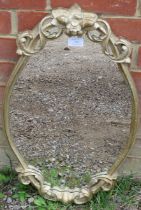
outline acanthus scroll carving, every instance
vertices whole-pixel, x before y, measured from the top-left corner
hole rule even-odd
[[[88,13],[83,12],[79,6],[76,5],[69,9],[60,8],[52,11],[52,15],[44,18],[38,25],[35,29],[18,34],[17,43],[18,48],[17,52],[19,55],[23,55],[16,65],[14,70],[14,74],[12,74],[8,84],[6,87],[6,95],[4,100],[4,104],[6,108],[4,110],[4,127],[5,133],[8,138],[10,145],[21,164],[21,166],[17,168],[18,175],[22,183],[26,185],[33,184],[38,190],[40,194],[44,197],[49,200],[60,201],[67,203],[73,202],[77,204],[83,204],[90,200],[94,194],[95,194],[101,189],[105,191],[109,191],[113,187],[114,183],[117,178],[117,170],[123,161],[126,157],[134,142],[135,142],[136,132],[138,125],[138,113],[137,94],[126,64],[130,63],[130,59],[131,49],[130,45],[127,41],[123,39],[119,39],[115,36],[113,34],[109,25],[105,20],[99,19],[96,14]],[[76,188],[72,189],[65,187],[52,187],[49,183],[44,181],[44,178],[39,169],[33,166],[29,166],[22,160],[12,142],[12,137],[11,139],[9,135],[8,120],[8,112],[9,98],[11,92],[10,89],[16,80],[15,74],[16,76],[20,72],[25,64],[25,61],[28,60],[27,56],[30,56],[38,52],[43,49],[46,43],[47,39],[55,39],[59,37],[63,32],[71,36],[79,36],[86,35],[91,41],[95,42],[99,42],[102,46],[103,52],[108,56],[114,61],[120,64],[121,69],[124,74],[126,79],[129,83],[133,98],[133,102],[132,125],[128,142],[127,146],[125,150],[117,160],[110,171],[103,173],[97,174],[93,176],[91,181],[88,185],[81,188]]]
[[[114,61],[118,63],[130,63],[131,61],[130,57],[131,51],[131,47],[129,42],[124,39],[118,39],[112,34],[111,29],[108,23],[105,21],[101,19],[98,19],[95,23],[93,27],[93,30],[88,31],[87,34],[89,39],[94,42],[98,42],[102,44],[104,54],[111,58]],[[118,52],[114,52],[115,49]]]
[[[86,28],[93,26],[96,21],[98,18],[99,17],[95,14],[94,13],[82,12],[82,10],[76,3],[75,5],[71,7],[71,8],[67,10],[62,8],[54,10],[52,12],[53,17],[55,18],[57,22],[63,25],[65,25],[65,33],[69,35],[70,36],[79,36],[84,34]]]
[[[83,12],[78,5],[75,5],[69,9],[60,8],[53,10],[51,16],[46,16],[33,31],[27,31],[18,35],[17,43],[18,47],[17,53],[20,55],[24,55],[29,56],[38,52],[44,48],[47,39],[54,39],[59,37],[63,32],[70,36],[82,36],[83,34],[87,34],[88,38],[92,41],[101,43],[103,48],[103,52],[108,56],[115,62],[120,63],[130,63],[130,59],[131,49],[129,42],[123,39],[118,39],[112,34],[111,29],[108,23],[102,19],[98,19],[97,15],[93,13]]]
[[[19,174],[19,178],[22,183],[26,185],[30,184],[31,182],[29,177],[34,177],[35,181],[34,180],[34,184],[39,191],[42,196],[48,200],[59,201],[66,203],[70,203],[73,202],[76,204],[83,204],[89,201],[92,197],[99,190],[99,186],[97,185],[99,181],[103,181],[101,188],[104,191],[109,191],[113,186],[114,182],[117,178],[117,174],[115,174],[111,176],[106,173],[107,172],[97,174],[93,176],[90,184],[81,188],[77,188],[71,189],[67,187],[52,187],[50,183],[45,182],[43,177],[41,173],[38,169],[33,166],[29,165],[25,170],[21,167],[17,168],[16,170]]]

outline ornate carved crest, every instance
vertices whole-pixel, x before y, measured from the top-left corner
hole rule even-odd
[[[50,200],[61,201],[66,203],[71,202],[78,204],[82,204],[90,200],[95,193],[101,189],[106,191],[111,189],[115,180],[117,176],[116,174],[117,170],[123,161],[126,157],[128,152],[133,144],[135,140],[135,136],[137,127],[137,121],[138,107],[136,90],[129,72],[128,69],[128,63],[130,63],[130,58],[131,50],[130,43],[126,40],[117,38],[112,32],[110,26],[105,20],[99,19],[97,15],[92,13],[83,12],[78,5],[75,5],[69,9],[60,8],[52,11],[52,16],[47,16],[31,31],[27,31],[19,34],[17,40],[17,44],[18,48],[17,53],[21,56],[15,67],[11,76],[9,80],[5,91],[4,106],[4,129],[10,145],[16,156],[21,165],[17,169],[18,174],[19,172],[19,177],[22,182],[27,185],[31,183],[36,187],[41,195]],[[133,108],[130,135],[127,145],[125,149],[109,171],[105,173],[97,174],[92,178],[92,182],[87,186],[81,189],[77,188],[73,189],[66,188],[52,187],[49,183],[45,182],[43,177],[40,171],[36,168],[25,163],[24,159],[22,158],[13,142],[10,134],[10,130],[8,124],[8,118],[9,100],[12,89],[15,83],[19,73],[24,67],[28,60],[29,56],[40,51],[42,49],[43,49],[48,39],[54,39],[60,36],[63,32],[71,36],[73,35],[78,36],[86,35],[91,41],[95,42],[99,42],[102,46],[103,52],[108,56],[114,61],[117,62],[129,85],[132,93],[133,101]]]
[[[99,17],[95,14],[91,13],[82,12],[82,10],[76,3],[75,5],[71,7],[71,8],[67,10],[62,8],[58,9],[52,11],[52,14],[55,20],[59,23],[63,25],[65,25],[66,30],[66,34],[71,35],[69,36],[74,36],[78,35],[79,36],[83,34],[86,27],[87,28],[93,26],[96,21],[98,18]]]
[[[83,12],[78,5],[75,5],[69,9],[58,8],[58,9],[52,11],[52,15],[44,18],[40,23],[37,28],[32,31],[27,31],[23,33],[19,34],[17,41],[18,48],[17,53],[20,55],[24,54],[29,56],[32,54],[39,52],[43,48],[45,44],[47,39],[53,39],[58,37],[64,32],[70,36],[79,36],[85,34],[87,35],[89,39],[95,42],[100,42],[103,47],[103,52],[107,55],[114,61],[118,63],[130,63],[130,59],[131,49],[129,42],[123,39],[118,39],[112,34],[111,29],[109,25],[105,20],[99,19],[96,14],[92,13]],[[116,52],[112,52],[111,48],[116,47]]]

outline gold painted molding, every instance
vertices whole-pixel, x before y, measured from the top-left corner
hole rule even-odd
[[[82,204],[88,202],[92,197],[95,194],[100,190],[108,191],[112,188],[117,177],[118,169],[126,158],[128,153],[135,141],[138,122],[138,99],[136,89],[129,71],[130,58],[131,50],[131,46],[129,42],[123,39],[119,39],[113,34],[109,25],[106,21],[99,19],[97,15],[92,13],[84,12],[81,9],[78,5],[75,5],[69,9],[60,8],[53,10],[51,15],[44,18],[33,30],[20,33],[17,38],[17,45],[18,47],[17,52],[20,56],[20,57],[14,69],[6,86],[3,109],[4,129],[5,134],[14,153],[19,163],[19,167],[16,168],[21,182],[26,185],[30,184],[34,185],[42,196],[48,200],[59,201],[66,203],[72,202],[78,204]],[[14,86],[19,75],[24,68],[31,56],[43,49],[48,39],[56,39],[64,33],[70,36],[86,36],[93,42],[97,42],[101,44],[104,54],[117,63],[118,67],[129,86],[132,96],[132,114],[130,134],[126,147],[122,151],[110,170],[93,176],[91,182],[86,186],[82,188],[68,189],[70,188],[53,187],[45,181],[40,171],[26,162],[17,149],[12,138],[9,127],[9,107],[10,97]]]

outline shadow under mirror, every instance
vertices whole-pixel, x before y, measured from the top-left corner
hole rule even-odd
[[[48,41],[44,50],[32,57],[18,79],[13,90],[10,102],[10,130],[15,143],[20,152],[31,165],[37,166],[42,172],[46,180],[53,185],[64,185],[72,188],[85,185],[89,183],[92,175],[109,170],[126,144],[129,136],[131,117],[131,94],[130,89],[125,81],[118,68],[117,64],[104,55],[99,44],[95,44],[84,38],[84,47],[68,47],[67,42],[67,38],[64,34],[61,38],[53,41]]]

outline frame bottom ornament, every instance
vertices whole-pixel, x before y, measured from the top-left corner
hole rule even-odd
[[[45,198],[45,199],[53,201],[60,201],[67,204],[67,203],[84,204],[89,201],[90,201],[93,196],[94,195],[101,189],[104,191],[110,191],[114,184],[117,178],[117,174],[115,174],[111,176],[106,173],[108,172],[99,173],[92,177],[90,184],[81,188],[77,188],[71,189],[67,187],[52,187],[51,184],[45,181],[40,170],[39,170],[33,166],[29,165],[26,169],[21,168],[23,167],[15,168],[18,173],[19,180],[25,185],[29,185],[32,181],[28,178],[33,176],[36,181],[36,187],[41,195]]]
[[[136,133],[138,125],[138,98],[135,85],[129,71],[129,67],[131,51],[131,46],[129,42],[123,39],[119,39],[112,33],[109,25],[106,21],[99,19],[97,15],[92,13],[82,12],[81,8],[76,4],[73,8],[67,9],[60,8],[52,11],[52,15],[46,17],[31,31],[24,32],[18,35],[17,42],[18,47],[17,52],[20,56],[20,57],[10,77],[5,89],[3,118],[4,122],[4,132],[15,155],[21,166],[15,170],[18,172],[20,181],[26,185],[32,184],[45,199],[56,201],[60,201],[66,203],[72,202],[76,204],[83,204],[89,201],[95,193],[96,194],[99,190],[109,191],[113,187],[117,177],[117,171],[120,166],[127,156],[127,155],[134,143],[136,138]],[[71,189],[70,188],[52,187],[49,183],[45,182],[40,170],[33,166],[28,165],[17,149],[12,139],[9,127],[9,106],[11,93],[19,75],[27,63],[31,55],[37,53],[44,48],[47,40],[58,38],[63,32],[70,36],[74,35],[77,36],[85,34],[91,41],[100,43],[104,54],[106,55],[118,65],[120,71],[127,82],[131,91],[132,97],[132,113],[130,135],[126,146],[117,159],[110,170],[105,173],[96,174],[88,185],[84,187]]]

